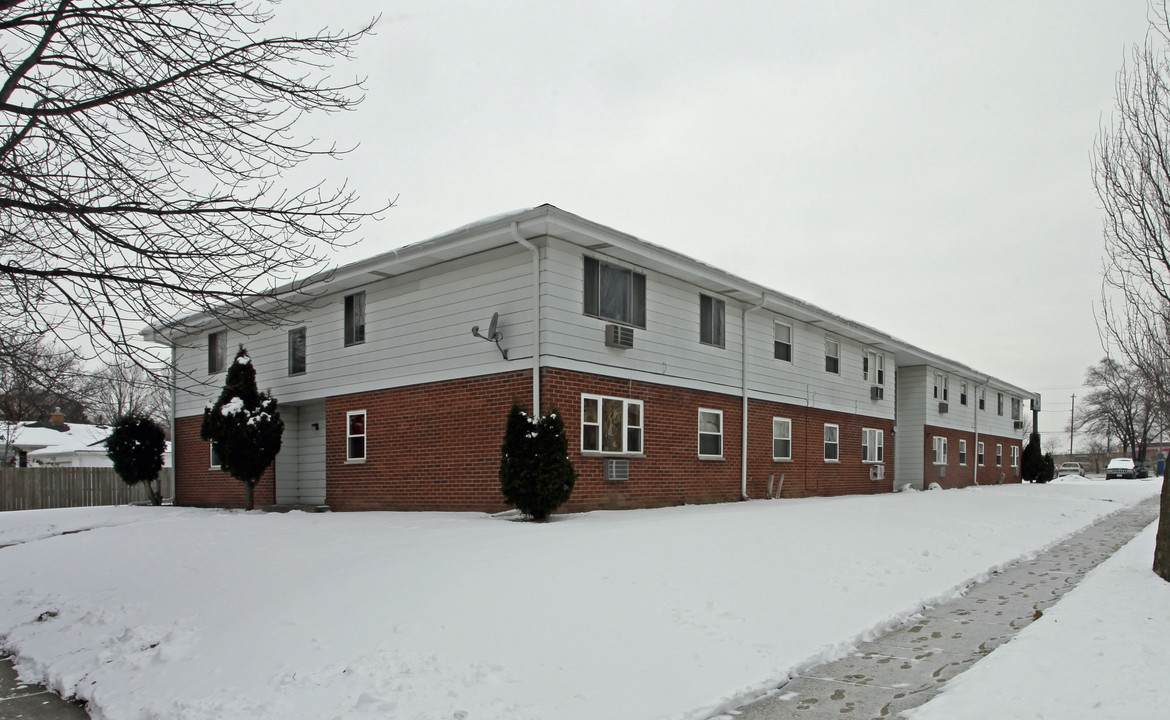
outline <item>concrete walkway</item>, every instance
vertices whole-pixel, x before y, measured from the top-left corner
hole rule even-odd
[[[17,679],[16,673],[7,657],[0,656],[0,720],[88,720],[88,715],[80,704],[65,701],[42,686],[21,684]]]
[[[1156,496],[1137,505],[1112,514],[1033,559],[1018,564],[969,589],[962,597],[940,606],[923,608],[917,620],[872,642],[862,644],[848,657],[811,669],[794,678],[763,699],[722,716],[742,720],[860,720],[896,718],[899,712],[921,705],[944,690],[948,681],[1012,638],[1081,581],[1082,576],[1118,550],[1157,517],[1159,500]]]

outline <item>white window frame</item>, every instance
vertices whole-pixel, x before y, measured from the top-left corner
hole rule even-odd
[[[208,374],[213,375],[225,371],[227,363],[226,359],[227,347],[227,329],[208,334]]]
[[[836,463],[840,462],[840,429],[838,424],[830,423],[824,423],[824,461],[828,463]],[[829,450],[831,446],[833,449],[833,457],[829,457]],[[830,428],[832,431],[832,440],[830,440]]]
[[[884,434],[881,429],[869,428],[863,428],[862,439],[862,463],[884,463]]]
[[[965,381],[960,381],[960,405],[965,406],[968,404],[968,383]]]
[[[698,413],[698,454],[700,458],[723,458],[723,413],[721,410],[705,408],[699,408]],[[718,453],[703,453],[703,437],[713,437],[717,438],[718,444]],[[718,432],[704,431],[704,416],[706,415],[717,419]]]
[[[948,461],[947,453],[948,449],[948,439],[944,436],[934,436],[932,446],[932,461],[934,465],[946,465]]]
[[[840,374],[840,357],[841,353],[840,346],[840,341],[835,338],[829,336],[825,336],[825,371],[834,374]]]
[[[794,363],[794,325],[777,320],[774,323],[774,358],[785,362]],[[780,340],[780,328],[787,329],[787,340]],[[787,357],[781,357],[780,352],[780,347],[785,347],[787,351]]]
[[[978,409],[982,411],[985,410],[985,396],[986,392],[985,388],[978,388]]]
[[[996,467],[1002,467],[1003,452],[1002,451],[1002,444],[996,444]]]
[[[366,338],[366,291],[359,291],[345,296],[343,302],[343,344],[347,347],[364,343]]]
[[[967,443],[965,439],[959,439],[959,466],[966,466],[967,462]]]
[[[215,445],[214,441],[209,441],[209,469],[217,471],[222,471],[222,461]]]
[[[1010,398],[1011,418],[1014,421],[1021,421],[1021,410],[1022,402],[1020,398],[1014,397]]]
[[[1004,412],[1004,404],[1003,402],[1004,396],[1002,392],[998,392],[997,395],[997,416],[1003,416]]]
[[[985,443],[981,441],[976,443],[977,461],[977,465],[981,467],[985,465]]]
[[[581,453],[608,455],[640,455],[644,453],[645,441],[644,432],[645,424],[644,405],[642,400],[582,393],[581,399]],[[604,440],[603,431],[605,426],[604,415],[605,401],[621,403],[621,425],[619,432],[621,443],[621,450],[604,450]],[[592,448],[587,446],[588,428],[596,428],[597,448]],[[596,403],[596,422],[588,422],[586,405],[591,402]],[[637,425],[630,422],[630,410],[633,406],[637,408]],[[631,431],[636,431],[637,447],[632,449],[630,439]]]
[[[868,382],[878,385],[884,386],[885,367],[884,358],[884,354],[873,350],[868,350],[863,353],[863,379]]]
[[[726,340],[726,324],[725,301],[705,294],[700,294],[700,343],[724,349]]]
[[[792,422],[790,418],[773,417],[773,461],[790,461],[792,458]],[[777,442],[787,442],[787,454],[781,455],[777,455]]]
[[[1015,468],[1019,467],[1020,449],[1018,445],[1011,445],[1011,467]]]
[[[347,411],[345,428],[346,432],[346,463],[364,463],[368,456],[368,419],[367,410]],[[360,434],[353,432],[352,420],[358,416],[362,417]],[[353,440],[361,438],[361,455],[357,456],[354,452]]]
[[[583,306],[585,315],[639,328],[646,328],[646,277],[643,273],[606,261],[586,255],[583,260]],[[608,304],[604,298],[602,277],[608,272],[616,273],[626,278],[626,306],[610,314],[605,314]]]

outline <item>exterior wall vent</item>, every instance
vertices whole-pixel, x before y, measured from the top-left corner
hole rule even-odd
[[[884,388],[880,386],[871,386],[871,400],[875,401],[884,400]]]
[[[938,473],[938,478],[946,478],[946,471],[947,465],[937,465]]]
[[[632,328],[615,324],[607,324],[605,327],[605,344],[607,347],[622,348],[632,348],[634,343],[634,332]]]
[[[945,414],[949,412],[949,404],[946,402],[940,402],[938,408],[938,412],[941,414]]]
[[[611,483],[620,483],[629,480],[629,461],[626,459],[609,458],[605,460],[605,481]]]

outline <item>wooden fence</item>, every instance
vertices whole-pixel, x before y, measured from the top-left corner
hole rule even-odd
[[[126,504],[137,502],[149,502],[148,490],[140,484],[129,487],[111,468],[91,467],[62,467],[58,468],[0,468],[0,511],[79,507]],[[163,499],[174,496],[173,468],[163,468],[159,477]]]

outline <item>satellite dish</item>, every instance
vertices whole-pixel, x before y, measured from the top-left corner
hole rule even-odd
[[[498,312],[494,312],[488,328],[487,334],[487,338],[492,341],[496,341],[500,338],[495,337],[497,334],[496,329],[498,321]]]

